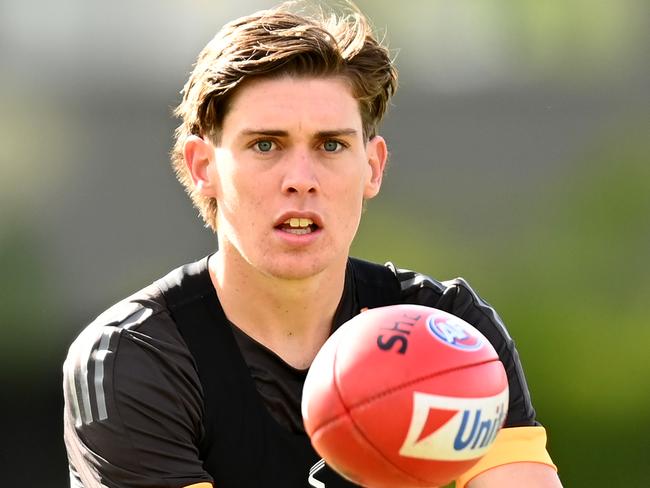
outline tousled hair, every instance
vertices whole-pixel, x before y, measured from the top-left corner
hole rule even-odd
[[[325,15],[322,10],[312,16],[290,12],[291,2],[286,2],[275,8],[237,19],[225,25],[200,53],[190,76],[182,91],[183,99],[174,112],[182,121],[175,133],[175,141],[172,153],[172,164],[177,177],[188,193],[207,225],[216,231],[217,204],[215,199],[202,196],[195,188],[183,154],[184,145],[190,134],[206,138],[215,144],[219,143],[222,124],[235,90],[247,80],[285,76],[306,77],[342,77],[350,83],[353,95],[358,101],[365,141],[374,137],[378,126],[397,87],[397,74],[388,50],[376,39],[366,18],[355,6],[348,2],[349,13]]]

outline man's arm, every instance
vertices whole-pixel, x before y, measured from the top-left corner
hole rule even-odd
[[[556,473],[556,469],[546,449],[546,433],[544,428],[540,426],[534,427],[525,427],[505,428],[500,431],[494,443],[484,457],[475,465],[456,480],[456,487],[461,488],[489,488],[502,487],[561,488],[561,484]]]
[[[518,462],[499,466],[488,470],[482,473],[477,476],[467,484],[467,488],[519,488],[523,486],[530,488],[563,488],[556,471],[550,466],[545,464],[528,462]]]

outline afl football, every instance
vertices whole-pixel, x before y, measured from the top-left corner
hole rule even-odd
[[[373,488],[404,487],[435,487],[447,484],[471,467],[487,452],[506,418],[508,403],[508,382],[504,368],[491,344],[479,331],[458,317],[436,309],[418,305],[396,305],[367,310],[344,324],[327,340],[312,363],[304,385],[302,401],[303,422],[314,448],[332,468],[348,479],[360,485]]]

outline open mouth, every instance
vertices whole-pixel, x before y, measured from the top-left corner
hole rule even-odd
[[[289,218],[275,228],[296,235],[302,235],[309,234],[317,230],[318,226],[309,218]]]

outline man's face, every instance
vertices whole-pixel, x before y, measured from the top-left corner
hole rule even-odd
[[[217,226],[220,248],[226,257],[246,264],[267,275],[289,279],[300,279],[314,275],[332,266],[342,265],[346,261],[351,243],[359,224],[364,198],[371,198],[378,192],[386,158],[384,139],[377,137],[367,143],[363,139],[361,118],[358,105],[347,82],[339,78],[284,78],[255,80],[241,87],[234,96],[223,122],[220,144],[215,149],[207,170],[214,185],[212,192],[218,203]]]

